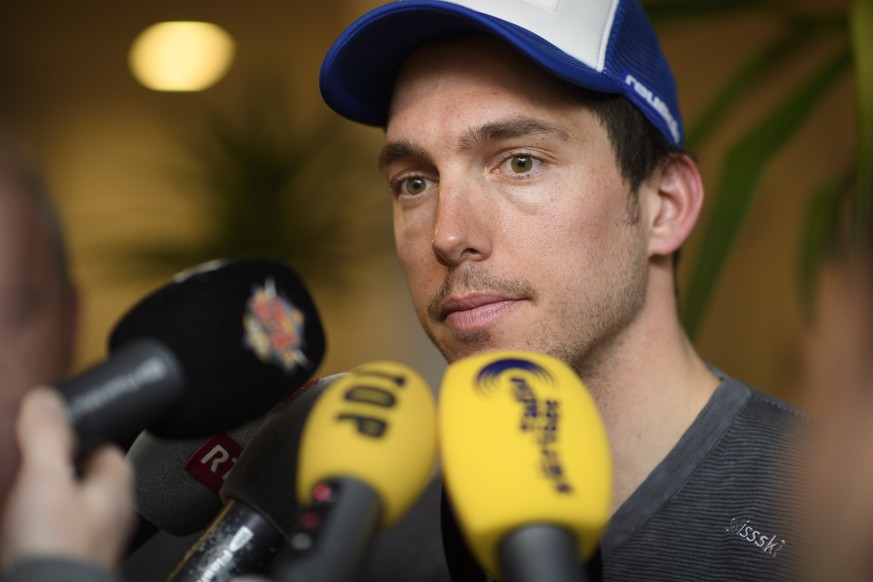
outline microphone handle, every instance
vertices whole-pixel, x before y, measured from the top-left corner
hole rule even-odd
[[[332,478],[314,487],[309,509],[300,515],[297,530],[289,538],[290,549],[278,562],[272,574],[275,582],[350,582],[357,579],[359,569],[365,558],[370,542],[379,528],[382,510],[381,502],[377,493],[368,484],[353,478]]]
[[[584,582],[588,580],[587,575],[578,558],[576,539],[570,531],[563,527],[547,524],[533,524],[518,529],[510,533],[499,543],[498,558],[505,582],[530,582],[546,580],[550,582]]]
[[[176,355],[160,342],[150,338],[142,338],[127,343],[113,352],[110,358],[59,384],[58,389],[65,401],[68,416],[78,438],[79,456],[83,457],[101,442],[111,441],[127,450],[141,431],[185,397],[184,371]]]
[[[235,577],[248,574],[259,574],[265,572],[279,551],[286,546],[284,538],[274,526],[256,511],[231,499],[225,505],[209,527],[186,554],[164,582],[226,582]]]

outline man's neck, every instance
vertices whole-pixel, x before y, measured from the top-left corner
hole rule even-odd
[[[604,363],[581,375],[598,403],[612,447],[614,476],[612,514],[616,511],[666,456],[693,422],[718,386],[719,381],[697,354],[681,327],[672,304],[658,310],[650,303],[616,343]]]

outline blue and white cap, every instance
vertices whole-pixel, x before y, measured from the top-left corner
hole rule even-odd
[[[450,34],[469,32],[488,33],[501,38],[552,74],[571,83],[598,92],[624,94],[671,143],[681,148],[684,138],[675,80],[652,27],[637,0],[398,0],[367,13],[351,24],[333,44],[321,66],[320,89],[325,102],[340,115],[368,125],[385,126],[396,73],[403,60],[418,47]]]

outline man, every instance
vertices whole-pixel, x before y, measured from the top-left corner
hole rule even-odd
[[[0,451],[0,497],[5,496],[14,463],[14,442],[11,436],[14,415],[21,397],[26,390],[38,385],[57,382],[67,373],[72,360],[77,322],[77,297],[68,269],[63,237],[51,200],[36,172],[9,148],[0,145],[0,412],[0,424],[6,430]]]
[[[61,228],[50,198],[37,174],[11,151],[0,148],[0,237],[0,346],[0,375],[4,394],[13,394],[42,383],[59,380],[67,373],[72,360],[77,320],[77,301],[76,292],[70,276]]]
[[[33,388],[62,380],[69,368],[73,352],[77,314],[76,293],[69,274],[61,230],[52,203],[36,171],[11,150],[0,145],[0,411],[0,426],[4,431],[0,453],[0,580],[110,580],[110,570],[120,559],[133,518],[132,470],[118,447],[101,447],[73,472],[75,439],[59,396],[48,388]]]
[[[814,298],[806,321],[805,372],[806,404],[825,426],[815,444],[815,466],[810,510],[816,554],[813,580],[859,582],[873,579],[873,425],[873,358],[873,231],[857,231],[859,206],[855,207],[854,190],[840,191],[834,224],[829,224],[831,238],[827,240]],[[866,225],[873,224],[869,213]]]
[[[673,258],[693,228],[703,201],[703,188],[695,162],[682,151],[683,133],[673,76],[642,9],[634,0],[466,0],[452,1],[410,0],[388,4],[361,17],[339,37],[323,62],[321,92],[329,107],[352,120],[385,128],[386,139],[378,162],[393,194],[395,245],[422,328],[450,362],[481,352],[511,348],[557,355],[577,371],[595,396],[607,427],[614,459],[614,512],[601,541],[602,574],[605,580],[793,580],[799,542],[788,530],[781,504],[795,495],[780,479],[793,479],[796,442],[786,431],[800,415],[790,407],[746,386],[701,361],[677,318]]]

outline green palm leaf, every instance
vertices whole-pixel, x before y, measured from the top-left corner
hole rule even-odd
[[[761,178],[770,160],[790,138],[817,104],[822,96],[843,73],[850,62],[849,53],[846,49],[829,60],[811,74],[785,99],[776,106],[770,115],[731,148],[727,155],[721,178],[715,189],[715,200],[710,219],[692,271],[693,275],[682,306],[683,320],[690,338],[696,337],[713,290],[745,217],[758,191]]]
[[[730,14],[736,14],[738,10],[756,10],[761,8],[780,4],[779,0],[662,0],[645,2],[645,11],[650,20],[656,28],[668,24],[701,18]]]
[[[717,95],[707,106],[694,125],[689,129],[686,141],[687,151],[696,152],[728,114],[739,102],[776,68],[786,62],[800,50],[814,43],[817,39],[808,26],[798,26],[791,29],[790,32],[764,47],[755,54],[733,75]]]
[[[855,225],[855,232],[863,242],[867,240],[871,217],[871,198],[873,198],[873,0],[854,0],[850,8],[851,31],[857,92],[858,130],[858,153],[854,211]]]

